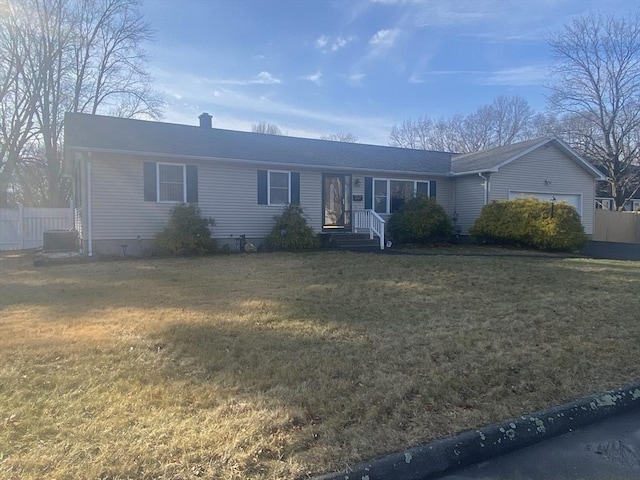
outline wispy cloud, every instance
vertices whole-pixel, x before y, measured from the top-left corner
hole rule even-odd
[[[362,73],[353,73],[355,74],[351,74],[347,75],[346,80],[347,80],[347,84],[354,87],[361,86],[363,83],[364,78],[366,78],[366,74]]]
[[[422,73],[414,73],[408,78],[408,82],[414,84],[425,83],[429,77],[440,76],[453,76],[470,79],[472,83],[480,85],[491,86],[503,86],[516,87],[539,86],[545,83],[549,77],[549,66],[544,64],[536,64],[490,71],[478,70],[435,70]]]
[[[397,28],[392,29],[384,29],[380,30],[373,35],[369,41],[369,45],[372,51],[380,53],[389,49],[395,44],[401,32],[401,30]]]
[[[549,78],[550,69],[548,65],[529,65],[525,66],[504,69],[488,73],[484,79],[484,84],[489,85],[512,86],[520,87],[529,86],[538,86],[544,84]]]
[[[425,81],[423,77],[418,74],[414,73],[410,75],[408,79],[408,82],[412,84],[418,84],[425,83]]]
[[[319,85],[321,85],[322,72],[318,71],[312,74],[300,77],[301,79],[309,81],[319,86]]]
[[[211,82],[216,84],[223,85],[234,85],[241,86],[262,84],[267,85],[273,85],[280,84],[283,82],[278,78],[274,76],[274,75],[267,71],[262,71],[249,79],[212,79]]]
[[[319,50],[324,53],[335,52],[343,48],[355,39],[355,36],[344,37],[342,36],[333,37],[326,35],[321,35],[314,43],[315,47]]]
[[[156,69],[153,74],[159,81],[159,85],[166,95],[175,99],[176,93],[183,98],[178,102],[170,102],[165,116],[166,121],[190,124],[195,124],[198,114],[205,110],[214,115],[215,127],[248,130],[257,119],[266,116],[290,134],[319,138],[326,130],[352,132],[363,142],[386,144],[389,131],[394,122],[388,118],[342,114],[337,110],[325,111],[314,108],[306,108],[263,95],[252,95],[231,87],[216,89],[217,94],[214,101],[211,91],[216,82],[205,77],[191,74],[177,74]],[[352,78],[362,80],[365,74],[355,74]],[[234,118],[233,123],[226,123],[225,118]],[[320,124],[310,127],[316,122]]]

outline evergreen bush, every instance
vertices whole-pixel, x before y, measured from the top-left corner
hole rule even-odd
[[[299,205],[289,204],[283,209],[282,214],[275,217],[275,224],[270,233],[264,240],[263,244],[265,249],[272,250],[307,250],[319,248],[320,242],[317,236],[313,231],[311,227],[307,225],[307,221],[304,215],[303,210]]]
[[[200,255],[212,253],[216,250],[216,240],[211,237],[211,231],[209,227],[215,225],[214,219],[208,218],[203,218],[199,207],[195,204],[180,204],[173,208],[170,218],[167,225],[163,231],[156,235],[154,242],[154,247],[159,251],[182,255]]]
[[[541,202],[532,198],[522,198],[510,201],[499,201],[491,203],[485,206],[470,231],[471,236],[478,242],[536,248],[541,250],[556,251],[573,251],[578,250],[584,246],[587,240],[579,215],[575,208],[567,203]]]
[[[453,230],[451,221],[442,206],[437,203],[435,199],[422,196],[417,196],[404,204],[390,218],[387,225],[392,238],[396,243],[431,243],[449,240]]]

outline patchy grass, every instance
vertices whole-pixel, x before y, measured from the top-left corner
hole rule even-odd
[[[25,257],[0,257],[0,475],[3,479],[67,478],[108,479],[287,478],[343,468],[361,460],[630,382],[640,377],[639,351],[640,273],[639,263],[553,258],[425,256],[394,256],[325,252],[96,263],[35,269]]]

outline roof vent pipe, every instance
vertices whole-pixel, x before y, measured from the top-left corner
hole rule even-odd
[[[200,122],[199,125],[203,128],[212,128],[212,116],[205,112],[198,117]]]

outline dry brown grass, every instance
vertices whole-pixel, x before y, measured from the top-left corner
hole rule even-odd
[[[288,478],[341,468],[374,456],[623,384],[639,378],[640,267],[639,263],[552,258],[418,256],[388,256],[326,252],[298,255],[281,254],[99,263],[35,268],[24,257],[0,257],[0,479],[68,478],[117,479],[132,478]]]

